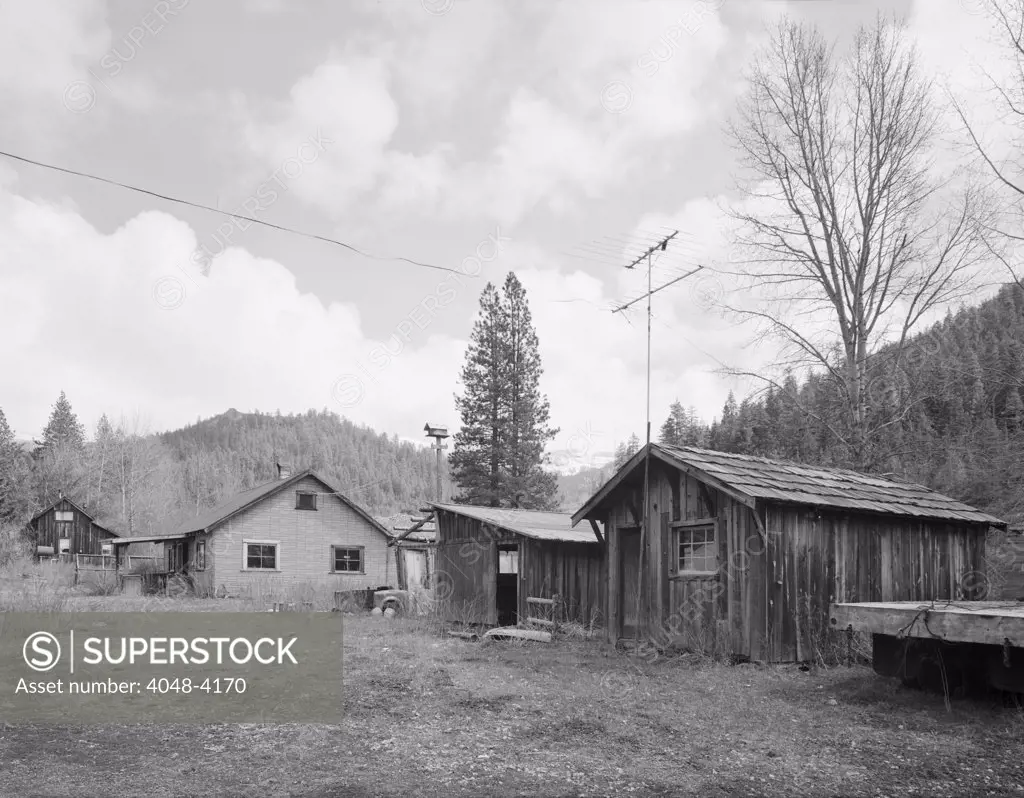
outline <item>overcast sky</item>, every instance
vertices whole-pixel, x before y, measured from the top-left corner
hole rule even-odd
[[[100,414],[141,416],[152,432],[173,428],[228,409],[293,412],[325,407],[387,433],[420,440],[425,420],[457,426],[453,396],[481,290],[514,270],[526,286],[540,340],[557,446],[605,452],[644,424],[645,319],[642,304],[625,317],[609,310],[645,290],[645,272],[621,268],[635,248],[613,252],[607,243],[677,227],[681,234],[654,271],[654,284],[728,257],[718,208],[730,189],[733,163],[721,131],[743,87],[741,73],[772,20],[784,12],[812,18],[831,36],[843,37],[880,10],[907,15],[930,69],[964,86],[970,63],[986,50],[985,27],[971,0],[780,2],[737,0],[695,2],[408,0],[198,2],[183,0],[27,0],[0,4],[0,149],[349,243],[376,256],[400,256],[461,271],[458,276],[397,260],[369,259],[330,245],[0,157],[0,405],[19,437],[38,436],[61,389],[91,432]],[[730,387],[741,397],[756,386],[716,375],[720,365],[768,368],[773,349],[749,345],[752,333],[708,311],[704,296],[719,289],[708,271],[659,294],[654,299],[652,405],[655,431],[673,398],[694,406],[707,420],[719,413]],[[579,258],[596,243],[605,255]]]

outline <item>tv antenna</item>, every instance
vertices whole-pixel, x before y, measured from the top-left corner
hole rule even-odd
[[[637,586],[637,621],[634,633],[635,644],[639,647],[640,625],[643,590],[643,571],[650,521],[650,512],[649,508],[650,490],[649,480],[650,470],[651,423],[650,416],[651,366],[651,332],[652,306],[651,299],[654,294],[700,271],[703,267],[699,265],[692,270],[656,288],[652,288],[652,256],[655,251],[666,252],[669,243],[680,233],[677,229],[658,240],[625,267],[631,270],[646,259],[648,290],[644,295],[614,309],[613,313],[623,311],[642,299],[647,298],[647,353],[646,376],[646,435],[644,465],[644,487],[643,506],[640,535],[640,544]]]

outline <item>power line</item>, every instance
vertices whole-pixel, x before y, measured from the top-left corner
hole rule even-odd
[[[423,262],[401,256],[381,256],[366,252],[354,246],[332,238],[298,230],[248,216],[223,211],[217,208],[170,196],[103,177],[37,161],[0,150],[0,155],[18,161],[43,168],[104,183],[167,201],[215,213],[235,219],[243,220],[281,231],[339,246],[369,259],[388,261],[402,261],[420,267],[462,275],[466,273],[451,268]]]

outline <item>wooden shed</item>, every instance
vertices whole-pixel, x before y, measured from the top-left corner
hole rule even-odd
[[[586,520],[604,522],[607,542],[607,634],[610,641],[631,638],[762,661],[804,661],[814,658],[829,641],[829,603],[970,598],[984,589],[986,535],[991,527],[1005,527],[1005,522],[926,488],[846,470],[819,468],[761,458],[692,448],[650,444],[648,530],[641,534],[646,446],[633,456],[573,517],[574,525]]]
[[[28,533],[33,542],[35,556],[54,557],[73,559],[76,554],[91,555],[112,554],[111,541],[119,536],[115,532],[96,522],[94,516],[67,497],[61,496],[58,500],[34,516],[28,523]]]
[[[439,599],[449,620],[485,625],[509,625],[534,619],[544,622],[569,620],[585,624],[602,622],[605,584],[603,541],[598,525],[574,530],[570,514],[527,510],[434,503],[437,537],[435,598]]]

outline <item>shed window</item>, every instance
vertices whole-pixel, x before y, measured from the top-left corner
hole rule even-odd
[[[348,547],[332,546],[332,569],[334,572],[363,573],[363,549],[360,547]]]
[[[296,509],[301,510],[316,510],[317,508],[316,504],[317,494],[312,492],[308,492],[296,491]]]
[[[70,543],[71,543],[70,538],[62,537],[59,541],[59,553],[62,554],[70,553],[71,548]]]
[[[113,545],[109,543],[103,543],[101,546],[101,551],[102,555],[113,555]]]
[[[715,537],[715,527],[711,525],[692,527],[684,527],[679,529],[678,562],[678,572],[712,572],[717,570],[717,547]]]
[[[246,541],[245,545],[245,570],[276,570],[278,562],[278,543],[271,541]]]
[[[205,570],[206,566],[206,544],[205,540],[198,540],[196,543],[194,568],[197,570]]]
[[[60,522],[73,522],[74,518],[74,514],[73,511],[55,511],[55,521]]]

